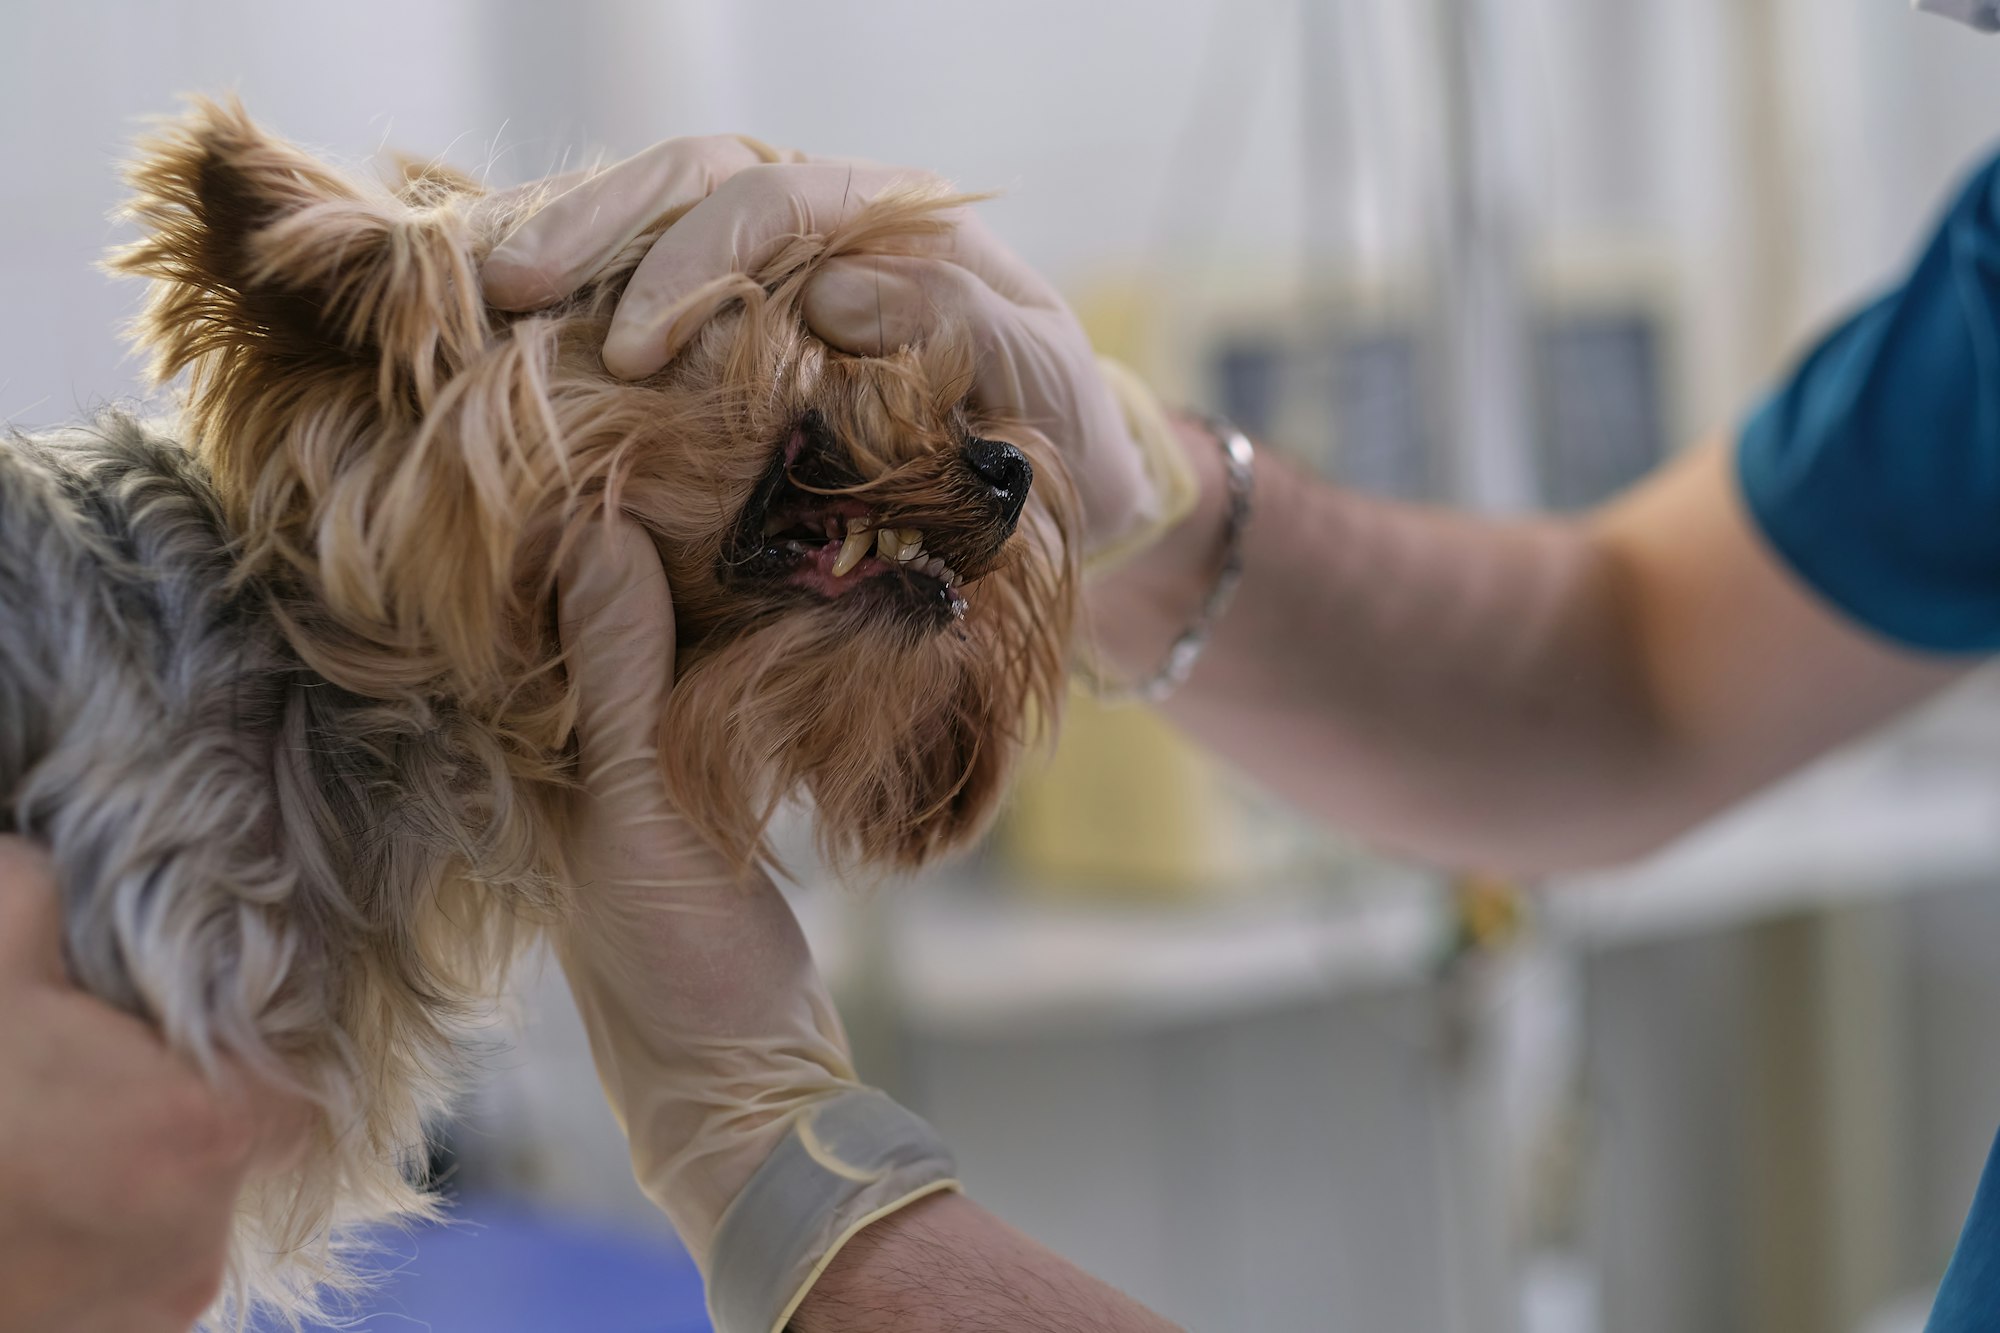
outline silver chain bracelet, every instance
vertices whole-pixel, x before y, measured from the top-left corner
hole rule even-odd
[[[1220,444],[1224,455],[1228,497],[1221,565],[1204,601],[1184,631],[1174,640],[1157,672],[1149,678],[1111,694],[1111,699],[1139,701],[1157,705],[1172,696],[1187,680],[1234,595],[1243,573],[1245,538],[1253,509],[1254,481],[1254,449],[1247,435],[1225,418],[1215,414],[1194,413]]]

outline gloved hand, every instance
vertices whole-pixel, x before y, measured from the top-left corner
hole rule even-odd
[[[1084,506],[1083,550],[1093,563],[1109,562],[1150,540],[1193,506],[1195,481],[1156,401],[1136,378],[1116,367],[1103,371],[1078,321],[1050,286],[1002,245],[969,209],[958,209],[950,232],[912,243],[918,254],[832,259],[806,290],[803,313],[811,332],[836,348],[856,355],[880,355],[945,330],[963,331],[975,345],[974,401],[987,410],[1018,417],[1044,432],[1062,451]],[[828,232],[887,187],[927,179],[923,173],[855,161],[813,159],[739,137],[670,139],[597,175],[550,183],[555,197],[493,250],[482,273],[486,297],[502,309],[533,309],[565,297],[652,221],[673,220],[636,270],[616,310],[604,351],[606,367],[624,379],[644,378],[665,366],[695,332],[683,317],[718,283],[770,260],[795,235]]]
[[[855,1079],[844,1034],[787,902],[761,870],[739,875],[692,831],[668,802],[658,763],[662,710],[674,652],[672,609],[664,572],[649,538],[633,524],[617,519],[591,532],[564,570],[559,619],[570,671],[579,689],[579,798],[567,847],[573,894],[555,944],[586,1026],[602,1083],[628,1137],[639,1183],[670,1218],[704,1273],[718,1333],[770,1333],[782,1327],[832,1253],[867,1222],[941,1189],[956,1188],[951,1159],[925,1123]]]

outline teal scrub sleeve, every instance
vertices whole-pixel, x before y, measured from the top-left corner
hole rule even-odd
[[[1996,1142],[1981,1178],[1958,1244],[1941,1282],[1924,1333],[1990,1333],[2000,1325],[2000,1142]]]
[[[1808,584],[1861,625],[1911,648],[1949,654],[1981,654],[2000,649],[2000,156],[1978,170],[1960,191],[1902,284],[1831,331],[1750,417],[1738,437],[1738,474],[1748,508],[1770,544]]]

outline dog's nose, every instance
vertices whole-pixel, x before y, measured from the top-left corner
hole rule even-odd
[[[1004,524],[1011,527],[1022,509],[1033,481],[1033,467],[1020,450],[1004,442],[973,438],[964,446],[963,455],[969,468],[990,488]]]

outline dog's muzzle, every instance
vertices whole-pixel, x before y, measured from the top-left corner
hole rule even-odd
[[[964,588],[997,566],[1021,518],[1035,478],[1028,456],[1013,444],[980,437],[913,459],[870,483],[858,476],[848,451],[818,414],[809,414],[794,429],[743,512],[724,551],[721,575],[725,580],[747,578],[827,600],[863,594],[855,605],[913,613],[921,620],[943,625],[965,614]]]

